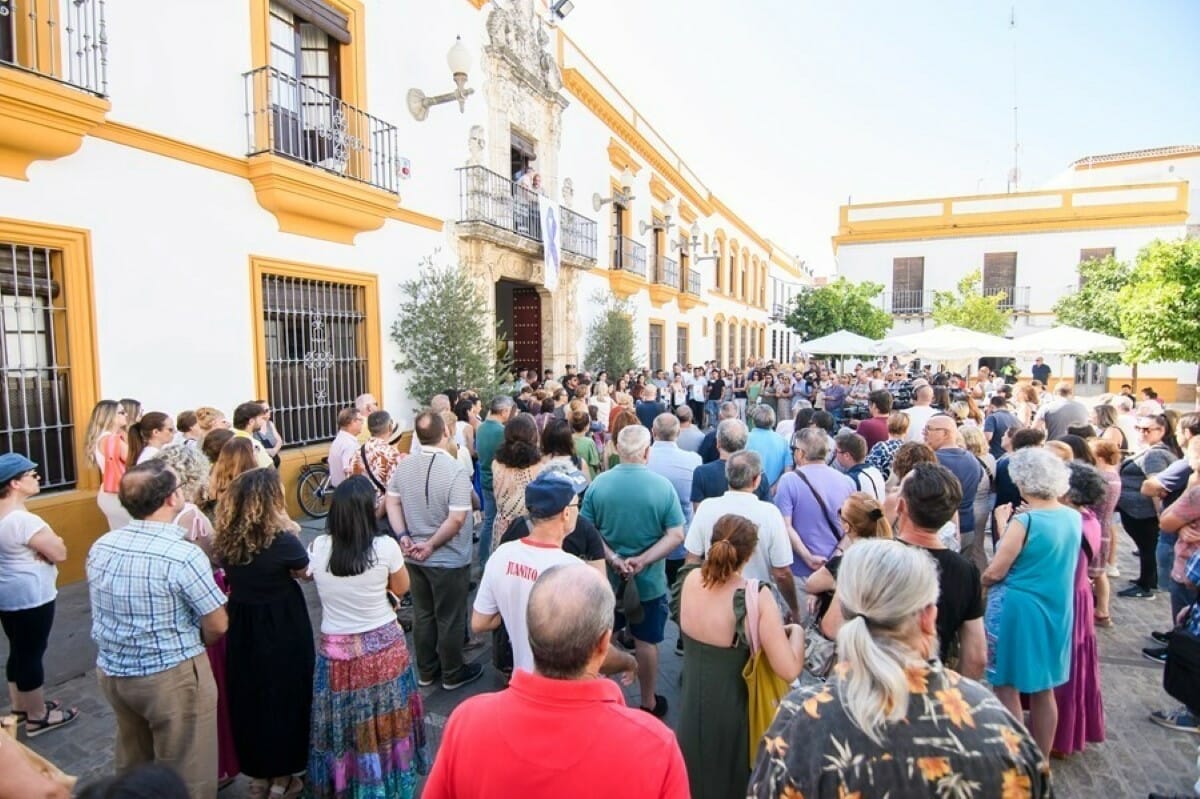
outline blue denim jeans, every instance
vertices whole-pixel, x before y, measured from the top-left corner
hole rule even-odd
[[[713,428],[717,425],[719,410],[719,402],[715,400],[706,400],[705,405],[705,429]]]
[[[1160,530],[1156,547],[1156,555],[1158,588],[1165,591],[1170,590],[1171,579],[1170,574],[1174,558],[1174,548],[1179,535]]]
[[[494,490],[483,488],[483,519],[479,535],[479,563],[481,570],[486,563],[492,547],[492,543],[494,524],[497,511]]]

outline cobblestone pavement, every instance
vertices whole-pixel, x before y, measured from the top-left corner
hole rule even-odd
[[[1141,657],[1140,648],[1151,644],[1145,633],[1166,627],[1169,608],[1164,595],[1151,600],[1113,599],[1114,627],[1098,631],[1108,741],[1064,761],[1053,761],[1056,795],[1067,799],[1145,797],[1151,792],[1189,796],[1197,773],[1196,757],[1200,736],[1165,730],[1148,721],[1148,711],[1172,706],[1172,700],[1161,691],[1161,667]],[[66,586],[60,593],[55,629],[46,658],[48,695],[80,709],[84,716],[68,728],[35,738],[31,746],[83,782],[111,772],[114,721],[98,689],[94,666],[95,649],[89,638],[90,617],[85,584]],[[424,689],[430,742],[436,748],[446,719],[455,705],[467,696],[502,688],[501,678],[489,667],[481,681],[453,693],[436,687]],[[672,628],[661,648],[659,691],[673,705],[666,722],[676,721],[681,661],[672,651],[677,634]],[[1136,570],[1128,538],[1122,539],[1121,568],[1127,576]],[[221,799],[239,799],[245,795],[245,779],[221,792]],[[320,613],[312,585],[304,586],[316,628]],[[308,522],[303,535],[307,541],[320,529],[320,523]],[[472,653],[479,661],[489,663],[490,652],[485,648]],[[634,686],[626,691],[631,706],[639,700]],[[0,640],[0,659],[7,657],[7,643]],[[1124,576],[1114,582],[1124,586]]]

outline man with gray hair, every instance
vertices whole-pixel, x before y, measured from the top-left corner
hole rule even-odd
[[[737,405],[732,402],[725,402],[720,406],[719,418],[713,428],[708,431],[698,451],[704,463],[711,463],[719,458],[716,441],[716,428],[723,420],[740,418]]]
[[[506,796],[569,796],[585,784],[589,794],[612,796],[630,794],[661,799],[689,796],[687,771],[674,733],[664,725],[648,723],[638,710],[626,707],[621,691],[613,681],[595,678],[609,650],[614,612],[613,592],[590,566],[579,564],[555,566],[540,573],[527,598],[526,627],[535,670],[516,669],[507,690],[473,696],[455,709],[446,724],[438,754],[422,795],[428,799],[479,799],[496,794],[496,786],[502,785]],[[506,735],[524,751],[540,753],[537,757],[513,757],[513,747],[496,745],[496,720],[504,720]]]
[[[729,488],[726,473],[725,461],[734,453],[745,449],[748,437],[746,426],[739,419],[729,418],[722,421],[717,429],[716,439],[719,459],[702,465],[693,471],[691,493],[690,498],[694,509],[707,498],[723,496]],[[760,480],[754,492],[760,500],[769,501],[770,497],[769,488],[765,481]]]
[[[1057,439],[1068,433],[1070,427],[1074,425],[1088,425],[1089,410],[1084,404],[1074,398],[1073,384],[1061,380],[1054,388],[1054,399],[1039,409],[1034,420],[1034,427],[1046,431],[1048,441]]]
[[[1117,412],[1116,426],[1124,433],[1128,448],[1135,453],[1144,448],[1138,441],[1138,436],[1136,430],[1136,416],[1134,412],[1134,402],[1130,397],[1120,394],[1113,398],[1112,403]]]
[[[785,526],[795,554],[792,570],[800,585],[831,556],[844,534],[839,515],[840,507],[856,488],[850,478],[828,465],[829,439],[825,431],[815,427],[802,429],[795,434],[791,446],[797,468],[784,474],[779,483],[775,497],[775,503],[783,515]]]
[[[753,427],[750,431],[746,447],[760,455],[763,465],[763,479],[769,488],[773,488],[789,464],[789,452],[786,440],[775,431],[775,413],[769,406],[760,404],[755,407],[750,415]]]
[[[684,450],[698,453],[705,437],[704,433],[694,424],[694,417],[692,409],[686,405],[680,405],[675,410],[675,414],[680,423],[680,430],[677,440],[678,446]]]
[[[792,550],[781,513],[775,505],[756,496],[754,491],[764,482],[762,460],[758,453],[747,449],[729,454],[724,462],[729,489],[721,496],[707,499],[699,504],[686,534],[685,545],[688,563],[699,563],[706,557],[711,544],[713,527],[720,518],[728,514],[744,517],[754,523],[758,530],[758,542],[743,571],[745,577],[776,584],[794,619],[801,619],[794,580],[790,568],[793,561]]]
[[[619,433],[617,445],[620,462],[616,467],[597,476],[585,494],[582,515],[596,526],[605,542],[605,556],[616,582],[624,580],[631,584],[625,589],[636,588],[640,604],[627,620],[635,643],[642,708],[660,718],[667,713],[666,699],[655,693],[658,662],[657,644],[663,640],[667,611],[667,583],[664,559],[682,543],[684,517],[677,492],[669,480],[646,467],[651,445],[649,430],[639,425],[629,425]]]

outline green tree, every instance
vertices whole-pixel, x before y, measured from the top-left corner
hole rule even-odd
[[[594,374],[607,369],[611,380],[636,366],[638,358],[636,351],[633,321],[634,309],[629,300],[621,300],[606,292],[595,292],[592,298],[593,304],[601,306],[600,312],[593,320],[587,332],[586,349],[584,360],[585,367]]]
[[[847,330],[872,339],[882,339],[891,327],[892,317],[878,305],[876,299],[883,291],[883,285],[870,282],[853,283],[840,276],[836,281],[822,286],[803,288],[794,298],[785,323],[805,341],[831,334],[840,330]]]
[[[1186,361],[1200,364],[1200,239],[1165,241],[1155,240],[1140,251],[1128,284],[1121,289],[1119,296],[1120,329],[1127,341],[1127,358],[1134,362],[1161,361]]]
[[[1110,255],[1103,259],[1090,259],[1078,264],[1079,290],[1060,298],[1052,309],[1058,322],[1090,331],[1119,337],[1123,335],[1120,320],[1120,293],[1129,282],[1133,269],[1126,263],[1120,262]],[[1091,360],[1111,364],[1119,363],[1123,359],[1120,354],[1080,354]]]
[[[932,317],[937,324],[948,324],[984,333],[1001,336],[1008,331],[1012,311],[1001,307],[1008,298],[1005,292],[984,296],[982,289],[982,272],[976,269],[962,278],[958,283],[955,291],[935,291],[933,304]]]
[[[434,395],[449,388],[470,388],[486,398],[511,389],[512,366],[510,356],[497,357],[496,340],[503,337],[487,323],[491,314],[466,265],[440,267],[428,256],[421,260],[417,276],[401,284],[402,300],[390,336],[401,352],[394,369],[405,374],[409,395],[426,405]]]

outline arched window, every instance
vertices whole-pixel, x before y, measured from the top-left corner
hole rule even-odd
[[[738,262],[739,250],[736,242],[731,242],[729,246],[729,256],[727,266],[727,280],[724,286],[726,294],[735,295],[737,284],[736,280],[737,276],[736,272],[737,270],[736,266]]]
[[[723,335],[723,322],[718,320],[714,324],[714,359],[720,364],[722,361]]]

